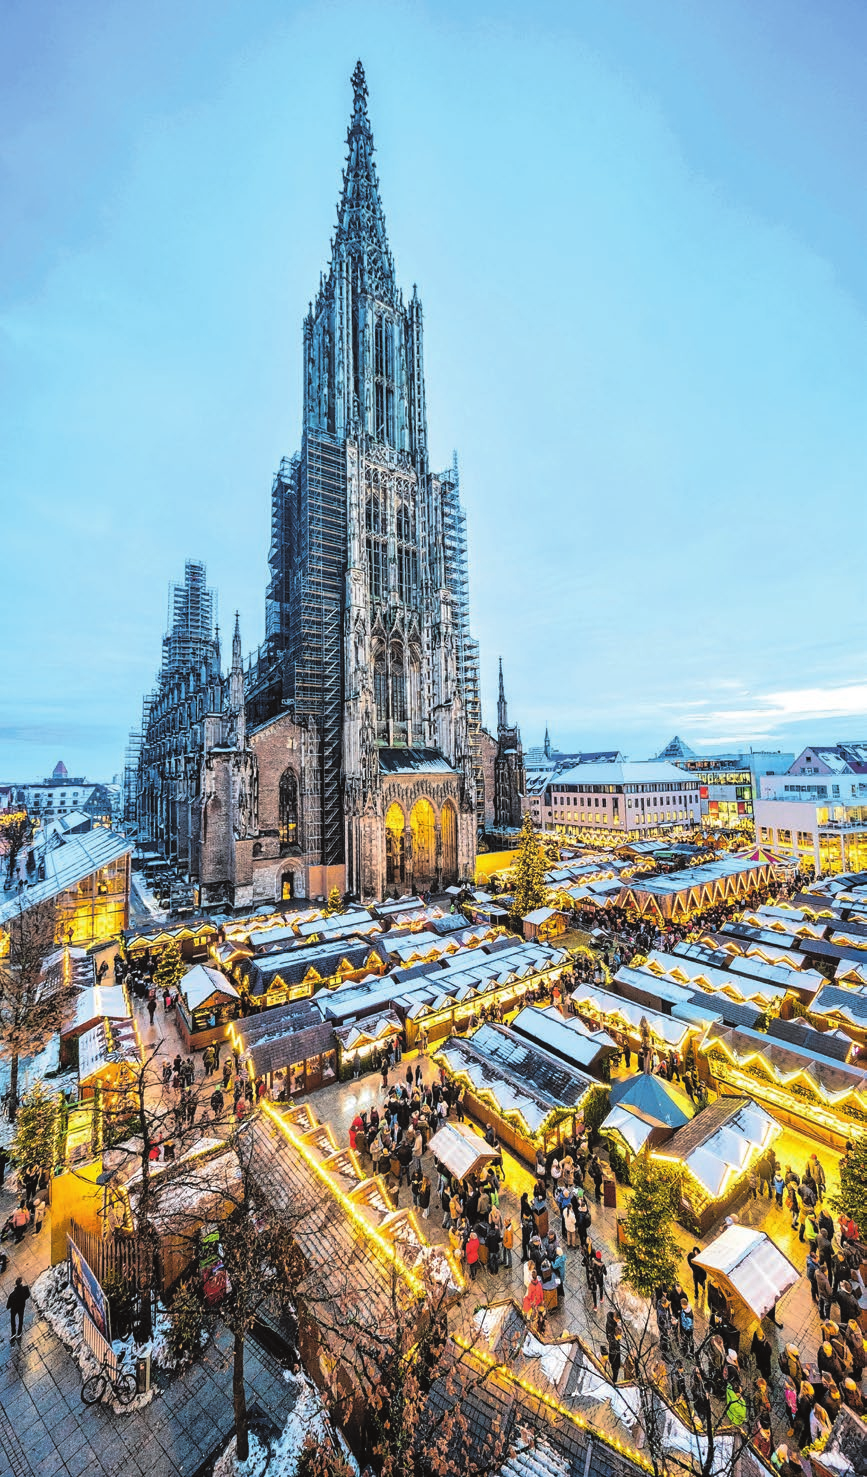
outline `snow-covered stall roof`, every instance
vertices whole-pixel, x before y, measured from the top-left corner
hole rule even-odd
[[[434,1156],[454,1176],[461,1180],[470,1174],[477,1172],[499,1157],[499,1151],[491,1148],[482,1137],[464,1124],[447,1122],[430,1140],[429,1147]]]
[[[230,998],[238,999],[238,992],[234,986],[221,971],[198,963],[190,969],[181,980],[180,990],[190,1011],[195,1010],[213,995],[218,993]]]
[[[799,1271],[765,1233],[755,1228],[735,1223],[726,1229],[695,1258],[696,1262],[724,1283],[760,1318],[764,1317],[784,1294],[801,1279]]]

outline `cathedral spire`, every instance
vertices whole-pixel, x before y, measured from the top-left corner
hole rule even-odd
[[[246,732],[245,720],[244,679],[239,613],[236,611],[232,645],[232,663],[229,678],[228,709],[232,719],[235,743],[239,750],[244,748]]]
[[[546,724],[544,743],[544,754],[546,758],[551,759],[551,743],[548,728]]]
[[[507,705],[504,688],[502,657],[499,657],[499,683],[498,706],[498,729],[502,730],[508,727]]]
[[[367,109],[368,90],[362,64],[359,60],[352,75],[353,109],[347,136],[348,153],[343,175],[342,195],[338,207],[337,230],[334,243],[335,259],[345,257],[351,262],[358,289],[394,298],[396,294],[394,265],[388,244],[384,215],[373,157],[374,151],[373,136]]]

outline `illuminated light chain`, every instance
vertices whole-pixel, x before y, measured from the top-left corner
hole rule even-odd
[[[506,1366],[498,1363],[496,1359],[486,1351],[476,1347],[458,1333],[451,1336],[461,1348],[500,1373],[508,1380],[581,1429],[589,1432],[610,1447],[625,1455],[649,1472],[653,1472],[653,1466],[638,1450],[601,1430],[576,1412],[570,1410],[558,1401],[527,1381],[522,1379]]]
[[[334,1181],[331,1175],[303,1141],[270,1103],[263,1101],[262,1110],[274,1122],[363,1234],[364,1238],[374,1242],[408,1284],[413,1292],[420,1298],[426,1297],[427,1291],[424,1282],[401,1261],[394,1246],[376,1230],[348,1196]],[[458,1272],[455,1278],[460,1291],[464,1290],[463,1278]]]
[[[778,1085],[784,1088],[790,1083],[800,1078],[812,1087],[829,1107],[838,1105],[853,1097],[858,1098],[861,1106],[867,1106],[867,1101],[861,1089],[854,1087],[846,1088],[837,1094],[828,1093],[810,1074],[807,1068],[796,1068],[787,1076],[782,1075],[759,1049],[741,1058],[727,1046],[719,1037],[710,1042],[700,1043],[699,1048],[703,1055],[709,1055],[714,1047],[720,1047],[727,1056],[735,1069],[742,1070],[744,1065],[759,1060],[773,1075]]]

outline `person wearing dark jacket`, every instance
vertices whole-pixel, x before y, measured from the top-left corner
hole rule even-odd
[[[700,1249],[695,1245],[687,1257],[687,1262],[691,1269],[694,1287],[694,1300],[698,1303],[704,1291],[707,1281],[707,1273],[705,1269],[697,1265],[695,1260],[700,1254]]]
[[[11,1335],[10,1342],[20,1342],[22,1337],[25,1306],[30,1297],[30,1290],[28,1285],[24,1283],[22,1277],[16,1277],[14,1288],[8,1296],[6,1306],[10,1313]]]
[[[760,1325],[758,1325],[754,1333],[751,1344],[751,1354],[761,1375],[766,1381],[770,1378],[773,1356],[773,1350]]]

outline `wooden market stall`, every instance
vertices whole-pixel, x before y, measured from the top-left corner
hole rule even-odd
[[[188,1050],[203,1048],[211,1042],[224,1037],[226,1025],[237,1015],[240,995],[235,987],[221,971],[198,963],[182,979],[178,990],[176,1018],[180,1034]]]

